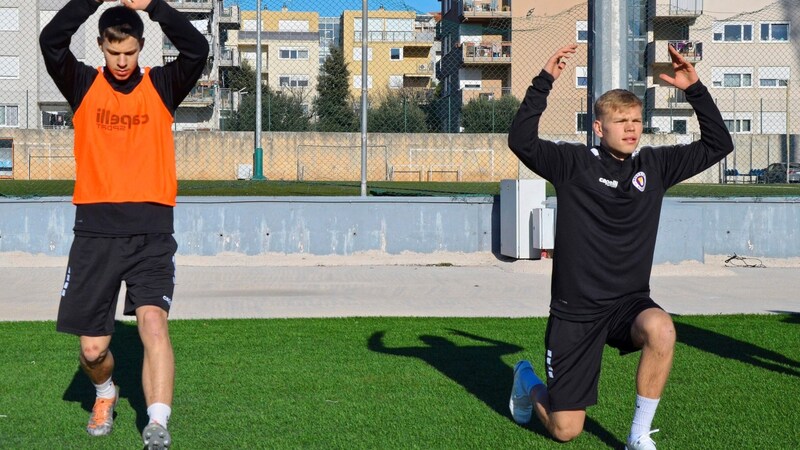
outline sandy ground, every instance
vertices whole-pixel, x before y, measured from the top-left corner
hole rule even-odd
[[[271,254],[255,256],[228,254],[215,256],[177,255],[177,283],[171,315],[172,319],[275,317],[407,316],[512,317],[546,316],[549,309],[551,260],[516,260],[487,253],[442,253],[389,255],[378,252],[328,256]],[[746,258],[724,263],[730,255],[708,255],[704,263],[692,261],[654,266],[651,279],[652,297],[670,312],[680,314],[766,313],[779,311],[800,312],[798,271],[800,258],[784,259]],[[0,253],[0,320],[54,320],[67,258],[19,253]]]

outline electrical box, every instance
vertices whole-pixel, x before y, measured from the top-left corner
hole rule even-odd
[[[531,245],[534,251],[541,255],[541,250],[550,250],[554,248],[554,240],[555,232],[554,228],[555,222],[555,218],[554,209],[550,208],[534,208],[531,214]]]
[[[236,178],[239,180],[248,180],[252,178],[253,172],[253,166],[249,164],[238,164],[236,172],[237,172]]]
[[[500,254],[519,259],[540,259],[542,249],[553,249],[554,237],[554,210],[545,206],[546,197],[544,180],[529,180],[501,180],[500,187]]]

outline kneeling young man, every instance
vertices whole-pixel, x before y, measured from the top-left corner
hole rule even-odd
[[[671,368],[676,335],[670,315],[650,298],[649,282],[662,200],[668,188],[709,168],[734,150],[731,137],[707,88],[700,82],[693,66],[670,46],[674,76],[660,75],[661,80],[684,91],[696,114],[700,128],[700,140],[686,145],[638,148],[643,129],[641,100],[631,92],[619,89],[606,92],[595,102],[593,128],[601,143],[592,149],[582,144],[546,141],[538,138],[539,120],[547,105],[547,96],[578,46],[569,44],[555,53],[529,87],[509,132],[509,147],[527,167],[553,184],[557,193],[557,213],[550,310],[545,339],[545,386],[527,360],[515,364],[510,409],[515,422],[527,423],[535,413],[552,436],[558,441],[571,441],[583,431],[587,407],[595,404],[603,350],[606,344],[618,349],[621,354],[642,351],[637,372],[635,413],[625,447],[630,450],[654,449],[652,421]]]

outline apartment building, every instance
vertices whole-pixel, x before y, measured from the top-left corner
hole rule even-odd
[[[398,90],[423,91],[431,88],[434,75],[433,65],[435,28],[432,16],[423,17],[418,20],[415,11],[390,11],[382,7],[369,12],[367,35],[368,43],[367,56],[369,74],[366,83],[370,99],[378,99]],[[362,62],[362,11],[344,11],[341,20],[343,54],[350,73],[350,87],[352,95],[360,98],[362,82],[361,68]]]
[[[697,121],[683,94],[660,80],[659,74],[672,72],[666,45],[673,44],[692,63],[717,100],[727,125],[733,133],[792,134],[800,130],[800,114],[791,114],[791,100],[796,88],[791,79],[800,69],[800,52],[794,40],[799,38],[800,9],[793,0],[629,0],[627,4],[627,66],[628,70],[626,88],[640,96],[645,104],[645,128],[647,133],[690,133],[698,131]],[[452,99],[450,108],[441,108],[453,121],[446,130],[457,131],[457,110],[476,95],[491,97],[497,85],[521,100],[530,82],[555,50],[570,42],[578,43],[578,51],[551,94],[547,113],[542,117],[541,130],[549,135],[582,134],[586,132],[585,116],[589,107],[587,83],[588,4],[579,0],[512,0],[508,34],[502,20],[505,4],[499,0],[482,3],[478,0],[442,0],[443,19],[436,31],[442,46],[442,59],[436,74],[443,83],[443,100]],[[492,44],[502,35],[500,58]],[[497,82],[503,79],[506,64],[510,75],[507,81]]]
[[[437,28],[436,39],[441,41],[441,59],[437,64],[436,76],[442,84],[439,109],[444,131],[456,133],[459,129],[461,106],[474,98],[497,98],[511,91],[512,46],[511,41],[512,0],[442,0],[442,18]]]
[[[314,99],[319,72],[320,37],[319,26],[319,16],[317,12],[290,11],[285,7],[278,11],[261,11],[261,64],[262,81],[274,91],[279,91],[299,97],[304,108],[309,112]],[[235,59],[240,63],[245,60],[251,67],[256,68],[257,22],[258,14],[254,11],[241,11],[241,29],[228,31],[225,46],[227,50],[237,55]]]
[[[800,116],[791,113],[793,100],[799,91],[793,78],[800,74],[800,54],[797,43],[800,38],[800,12],[795,1],[736,0],[707,0],[703,2],[670,2],[665,0],[656,2],[650,35],[652,74],[647,100],[653,111],[649,124],[657,131],[680,133],[697,132],[697,122],[688,120],[693,114],[690,106],[681,92],[667,85],[658,78],[659,74],[671,71],[667,54],[667,45],[674,45],[694,64],[699,75],[714,96],[730,131],[735,134],[782,134],[800,132]],[[699,3],[699,7],[714,12],[708,14],[691,6]]]

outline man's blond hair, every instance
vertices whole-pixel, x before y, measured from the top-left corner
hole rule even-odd
[[[627,90],[621,89],[614,89],[608,91],[600,96],[594,104],[594,111],[595,119],[601,119],[605,114],[627,108],[637,107],[642,108],[642,101],[633,93]]]

